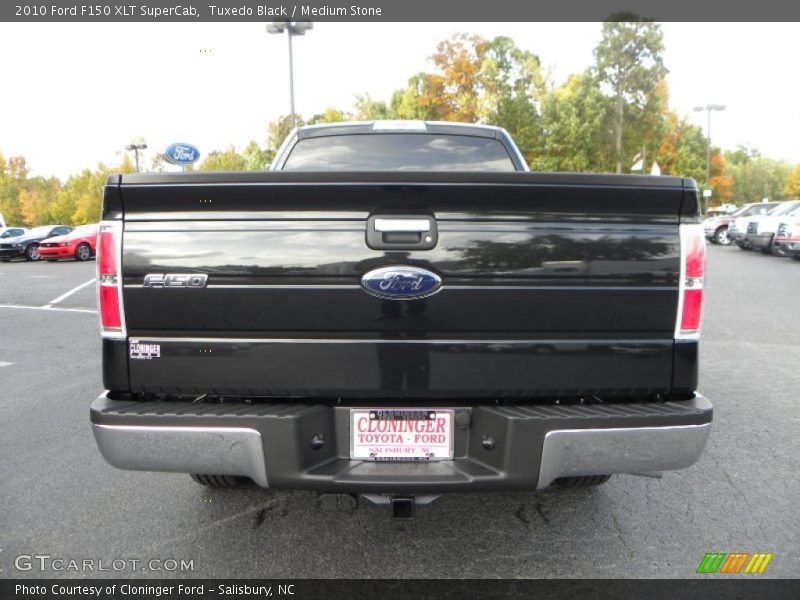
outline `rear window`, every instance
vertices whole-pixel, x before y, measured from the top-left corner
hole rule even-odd
[[[70,234],[73,237],[89,236],[96,235],[98,226],[94,224],[84,225],[76,227]]]
[[[39,226],[31,229],[29,233],[32,237],[50,234],[53,230],[53,226]]]
[[[750,210],[745,213],[744,212],[744,216],[759,215],[766,214],[773,210],[777,205],[770,203],[764,203],[757,205],[753,206]]]
[[[795,208],[796,204],[792,203],[787,203],[783,204],[780,204],[772,210],[769,214],[772,216],[778,216],[787,214]]]
[[[381,171],[402,170],[425,171],[516,171],[515,166],[503,144],[495,139],[458,135],[414,134],[353,134],[302,139],[297,142],[284,165],[282,170],[299,171]]]

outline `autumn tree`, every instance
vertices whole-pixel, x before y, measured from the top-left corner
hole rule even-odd
[[[663,36],[660,26],[648,20],[643,20],[630,13],[618,13],[604,23],[601,41],[594,51],[597,72],[600,80],[609,91],[615,105],[614,133],[616,162],[616,173],[622,173],[623,145],[623,130],[625,107],[644,107],[659,82],[664,79],[667,72],[661,56],[664,49]]]
[[[430,58],[435,68],[432,73],[418,73],[408,80],[406,87],[395,92],[386,113],[388,118],[424,120],[439,120],[497,125],[508,130],[527,160],[533,160],[541,150],[541,122],[539,109],[547,90],[547,78],[536,55],[517,47],[510,38],[501,36],[488,41],[476,35],[459,34],[438,44],[437,50]]]
[[[488,43],[477,35],[458,34],[451,39],[439,43],[436,51],[430,58],[437,70],[435,73],[428,75],[429,83],[423,90],[425,104],[437,107],[443,120],[474,123],[480,121],[479,108],[479,97],[483,82],[480,71]]]
[[[108,175],[118,169],[113,169],[101,164],[95,171],[85,170],[79,175],[70,177],[64,187],[64,195],[69,197],[69,202],[64,203],[70,205],[71,213],[68,220],[75,225],[91,223],[99,220],[101,210],[103,189]]]
[[[713,148],[711,153],[710,164],[710,174],[709,185],[712,190],[712,198],[710,206],[716,206],[720,204],[728,203],[733,197],[733,180],[731,176],[727,174],[726,167],[726,161],[721,151],[717,148]]]
[[[786,178],[783,190],[787,197],[800,199],[800,165],[799,163]]]
[[[701,129],[685,120],[680,118],[674,113],[669,113],[666,118],[666,132],[662,137],[655,158],[661,169],[662,174],[693,178],[699,181],[705,177],[705,147],[706,141]]]
[[[24,186],[19,192],[17,198],[22,224],[31,227],[54,221],[53,208],[60,189],[60,182],[54,178],[34,177],[26,180]],[[69,223],[69,218],[63,222]]]
[[[45,216],[49,208],[46,198],[42,197],[36,189],[24,189],[19,192],[17,200],[21,217],[21,222],[28,227],[35,226],[47,220]]]
[[[2,153],[0,153],[0,213],[2,213],[6,222],[10,224],[18,224],[22,223],[22,218],[19,206],[18,199],[19,192],[27,176],[27,171],[19,172],[17,168],[12,169],[11,164],[15,157],[6,161]]]

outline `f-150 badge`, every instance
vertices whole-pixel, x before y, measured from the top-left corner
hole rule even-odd
[[[404,266],[394,266],[375,269],[364,274],[361,280],[362,289],[369,294],[382,299],[395,300],[410,300],[423,298],[433,295],[441,289],[442,281],[438,275],[430,271],[416,267]]]
[[[160,288],[202,288],[206,286],[208,278],[208,274],[172,274],[155,273],[151,274],[147,274],[144,279],[143,286],[151,288],[159,287]]]

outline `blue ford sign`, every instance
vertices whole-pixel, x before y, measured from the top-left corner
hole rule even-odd
[[[384,267],[372,270],[363,275],[361,284],[364,291],[376,297],[391,300],[410,300],[428,297],[439,291],[442,284],[441,278],[435,273],[421,268],[406,266],[395,266],[391,267]]]
[[[185,143],[173,143],[166,148],[165,155],[168,161],[174,164],[181,165],[186,165],[191,164],[197,161],[200,154],[198,149],[193,145]]]

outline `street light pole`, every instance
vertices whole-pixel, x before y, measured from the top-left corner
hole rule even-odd
[[[293,50],[292,37],[296,35],[300,36],[305,34],[305,32],[313,29],[313,23],[309,22],[277,21],[266,25],[267,34],[278,34],[287,33],[288,43],[289,69],[289,86],[290,100],[291,122],[292,129],[296,128],[296,120],[294,100],[293,59]]]
[[[295,106],[294,99],[293,63],[292,33],[291,28],[287,28],[288,49],[289,65],[289,78],[290,102],[291,124],[293,130],[296,126]]]
[[[707,139],[706,158],[705,181],[705,187],[710,193],[710,169],[711,147],[711,111],[725,111],[725,105],[709,104],[705,106],[697,106],[692,109],[696,112],[707,111]],[[708,201],[704,191],[703,198],[703,213],[707,208]]]
[[[132,143],[134,144],[129,144],[124,147],[128,151],[134,151],[135,155],[136,172],[138,173],[140,172],[139,163],[139,150],[143,150],[147,149],[147,144],[143,143],[139,144]]]
[[[709,104],[705,106],[697,106],[692,109],[696,112],[707,111],[707,141],[706,164],[706,186],[709,186],[710,174],[711,139],[711,111],[724,111],[726,107],[722,105]]]

